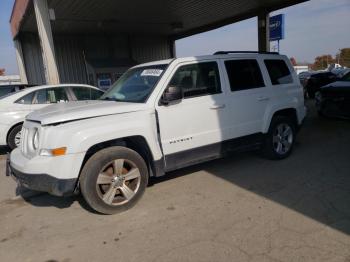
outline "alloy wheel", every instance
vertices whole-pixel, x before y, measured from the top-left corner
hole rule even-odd
[[[125,204],[131,200],[135,196],[139,189],[141,180],[141,176],[139,168],[131,161],[126,159],[117,159],[112,161],[102,168],[97,178],[96,184],[97,192],[99,196],[106,204],[116,206]]]
[[[284,155],[288,153],[291,149],[293,142],[294,138],[293,131],[292,127],[285,123],[280,123],[276,128],[273,135],[273,147],[276,153],[280,155]]]

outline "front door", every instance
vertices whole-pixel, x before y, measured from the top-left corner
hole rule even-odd
[[[184,99],[177,103],[169,105],[161,105],[157,106],[157,111],[159,123],[161,143],[166,162],[166,170],[168,171],[198,162],[201,160],[216,157],[220,152],[220,143],[223,139],[223,131],[225,127],[226,108],[225,99],[221,83],[219,70],[217,62],[205,62],[180,65],[176,70],[168,85],[169,86],[180,86],[184,93]]]

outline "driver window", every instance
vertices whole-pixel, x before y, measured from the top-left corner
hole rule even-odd
[[[178,86],[182,88],[184,94],[184,98],[188,98],[206,95],[209,95],[221,93],[221,87],[220,82],[219,71],[218,66],[216,62],[206,62],[204,63],[200,63],[182,66],[177,70],[169,84],[169,86]]]

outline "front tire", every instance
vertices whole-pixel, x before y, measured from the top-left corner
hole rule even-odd
[[[20,143],[21,135],[22,125],[17,125],[9,132],[8,136],[7,143],[11,150],[15,149],[15,148],[19,147]]]
[[[126,210],[134,206],[143,194],[148,183],[148,171],[147,166],[143,158],[137,152],[124,147],[117,146],[104,149],[96,153],[88,160],[83,169],[80,178],[80,187],[82,195],[91,208],[100,213],[105,214],[115,214]]]
[[[295,133],[296,128],[294,122],[290,118],[283,116],[277,116],[272,119],[268,133],[266,135],[262,150],[264,155],[269,159],[275,160],[279,160],[287,158],[292,152],[294,146],[296,131]]]

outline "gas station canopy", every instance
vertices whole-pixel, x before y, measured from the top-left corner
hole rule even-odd
[[[210,0],[203,0],[199,1],[189,0],[158,0],[148,1],[132,0],[126,1],[104,0],[48,0],[48,7],[52,10],[52,31],[57,34],[98,33],[132,33],[136,34],[143,33],[171,36],[176,39],[217,28],[229,24],[253,17],[263,13],[267,13],[296,4],[306,1],[304,0],[219,0],[214,1]],[[13,13],[11,17],[11,27],[14,38],[20,31],[29,32],[36,32],[37,30],[33,5],[30,0],[17,0],[14,6]]]
[[[120,1],[111,0],[16,0],[13,9],[10,21],[13,38],[15,43],[18,65],[22,81],[33,84],[82,83],[88,83],[98,85],[99,80],[109,79],[111,83],[119,78],[121,74],[131,66],[140,63],[175,57],[175,40],[188,36],[214,29],[252,17],[258,16],[258,45],[260,51],[269,51],[269,13],[276,10],[300,3],[307,0],[170,0],[155,0],[151,1],[137,0]]]

